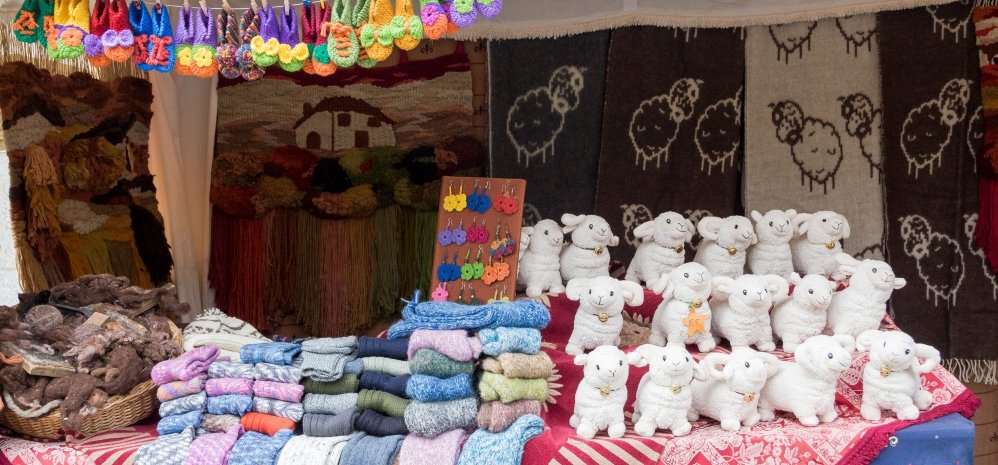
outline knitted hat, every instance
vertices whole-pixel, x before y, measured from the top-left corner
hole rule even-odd
[[[483,372],[478,386],[481,398],[486,401],[498,400],[507,403],[519,400],[535,400],[542,401],[546,400],[548,393],[547,379],[531,379],[509,378],[503,375],[489,372]]]
[[[414,356],[410,362],[410,370],[415,374],[421,374],[444,378],[453,376],[460,373],[465,373],[470,374],[474,373],[474,363],[470,362],[457,362],[432,349],[420,349]]]
[[[218,44],[218,38],[214,20],[210,9],[201,8],[196,11],[195,24],[195,31],[192,49],[192,55],[191,72],[196,76],[204,78],[209,78],[216,74],[218,69],[215,59],[216,48]]]
[[[376,436],[406,435],[409,431],[405,425],[403,418],[399,417],[387,416],[373,410],[362,410],[354,422],[354,429],[363,432]]]
[[[466,431],[459,429],[445,432],[433,438],[426,438],[415,435],[408,435],[402,445],[399,453],[400,465],[451,464],[456,464],[462,446],[468,435]]]
[[[227,465],[249,465],[272,464],[276,461],[280,451],[290,439],[293,433],[291,429],[282,429],[272,436],[253,431],[246,432],[233,446],[229,454]]]
[[[239,20],[236,14],[227,6],[223,4],[223,9],[219,11],[216,21],[216,30],[219,40],[219,44],[216,50],[216,60],[220,74],[229,79],[234,79],[240,77],[240,69],[237,58],[237,51],[240,44],[240,37],[238,24]]]
[[[90,31],[84,38],[84,47],[87,58],[91,65],[98,67],[106,66],[110,63],[110,59],[104,54],[104,47],[100,37],[110,28],[110,4],[105,0],[96,0],[94,6],[90,20]]]
[[[234,378],[251,380],[255,379],[254,370],[254,365],[231,361],[223,360],[217,360],[209,366],[208,375],[211,378]]]
[[[253,38],[259,36],[260,18],[255,10],[251,8],[244,11],[240,19],[240,33],[242,37],[242,42],[236,53],[236,58],[240,68],[240,72],[243,78],[249,81],[260,79],[265,73],[264,69],[255,63],[254,56],[250,45]]]
[[[206,394],[202,392],[161,403],[159,407],[159,415],[162,417],[173,415],[178,415],[193,411],[200,411],[204,409],[207,401]]]
[[[256,380],[284,382],[287,383],[299,383],[303,376],[301,368],[294,366],[285,366],[263,363],[259,363],[253,366],[253,374]]]
[[[194,10],[188,4],[180,8],[174,36],[174,44],[177,57],[174,70],[180,75],[193,75],[192,66],[194,32],[196,19]],[[197,325],[198,330],[205,329],[204,333],[215,332],[207,330],[208,321],[219,321],[223,318],[230,318],[217,309],[207,309],[187,326]],[[231,346],[220,342],[219,344],[223,350],[235,352],[243,345],[237,342]],[[189,329],[185,330],[185,348],[189,343],[186,338]],[[215,328],[221,328],[226,327],[220,325]],[[248,343],[259,342],[258,339]]]
[[[438,0],[420,0],[421,10],[421,20],[424,27],[424,34],[430,39],[435,40],[440,38],[447,32],[448,26],[448,20],[444,9]]]
[[[274,435],[278,432],[285,429],[293,429],[295,424],[292,420],[272,415],[264,414],[256,412],[249,412],[243,416],[240,422],[242,427],[248,431],[254,431],[270,435]]]
[[[186,381],[176,381],[160,386],[157,391],[157,397],[160,402],[164,402],[197,393],[202,392],[204,388],[204,384],[207,378],[202,375]]]
[[[156,71],[166,73],[171,71],[176,60],[176,56],[173,41],[173,33],[169,14],[166,7],[160,3],[156,3],[153,8],[151,14],[153,22],[153,34],[149,36],[150,49],[148,57],[148,63],[152,64],[152,69]]]
[[[488,357],[482,360],[482,369],[489,372],[501,374],[511,378],[537,378],[546,379],[550,377],[555,366],[548,355],[544,352],[539,352],[536,354],[531,355],[516,353],[505,353],[499,354],[497,358]]]
[[[504,403],[496,401],[486,402],[482,403],[477,418],[479,427],[487,429],[492,432],[499,432],[504,430],[520,417],[527,414],[540,415],[542,407],[541,401],[531,400],[521,400],[508,403]]]
[[[351,434],[354,430],[354,423],[361,413],[354,406],[336,415],[306,413],[302,420],[302,433],[308,436],[322,437],[339,436]]]
[[[347,436],[323,437],[294,436],[286,444],[279,457],[276,465],[300,465],[307,464],[311,465],[349,463],[341,460],[343,451],[347,443],[355,436]]]
[[[43,20],[39,6],[38,0],[24,0],[11,26],[15,37],[19,41],[29,43],[37,42],[42,36],[39,32],[43,29]]]
[[[192,442],[188,454],[184,463],[186,465],[225,465],[227,456],[242,432],[242,428],[238,426],[226,432],[222,433],[210,433],[200,436]]]
[[[282,69],[289,72],[295,72],[301,70],[306,60],[309,56],[308,48],[306,44],[301,43],[298,34],[298,23],[296,10],[292,7],[285,9],[281,7],[281,13],[278,18],[281,22],[280,43],[278,50],[278,62]]]
[[[304,391],[310,393],[334,395],[359,391],[359,377],[355,374],[344,374],[340,379],[334,382],[323,382],[307,379],[304,382]]]
[[[481,429],[474,432],[464,444],[457,465],[486,465],[498,463],[514,465],[519,465],[522,459],[524,446],[529,440],[541,434],[544,430],[544,421],[536,415],[527,414],[517,420],[505,431],[498,433],[492,433],[487,430]]]
[[[383,391],[369,390],[361,390],[357,398],[357,408],[362,410],[367,409],[374,410],[389,416],[403,417],[410,401]]]
[[[506,352],[513,352],[531,354],[535,354],[540,350],[541,336],[540,331],[534,328],[514,328],[501,327],[493,329],[483,329],[477,334],[483,345],[483,353],[494,356]]]
[[[101,40],[105,55],[113,62],[123,63],[132,58],[134,43],[134,38],[128,15],[128,7],[125,0],[110,0],[108,5],[109,27],[101,36]]]
[[[244,345],[270,341],[250,324],[238,318],[229,316],[217,308],[207,308],[192,321],[184,327],[184,350],[188,350],[208,344],[216,346],[222,351],[221,355],[226,356],[233,360],[239,360],[239,351]],[[180,10],[180,19],[177,23],[177,34],[173,37],[176,44],[194,45],[194,34],[196,19],[196,11],[190,8]]]
[[[49,53],[52,58],[59,59],[74,59],[84,54],[83,40],[89,29],[90,17],[89,4],[88,0],[57,0],[54,19],[54,40],[49,42]]]
[[[426,348],[433,349],[453,360],[466,362],[477,360],[482,350],[482,343],[477,337],[469,336],[465,330],[433,330],[421,329],[413,332],[409,339],[408,358],[412,358],[417,351]]]
[[[358,346],[357,357],[382,357],[403,360],[409,359],[408,350],[410,338],[391,339],[368,337],[365,336],[358,339]]]
[[[304,393],[304,387],[299,384],[295,384],[266,381],[256,381],[252,386],[253,396],[295,403],[300,403]]]
[[[279,28],[277,19],[272,6],[269,5],[264,8],[259,9],[257,12],[260,18],[260,28],[259,35],[253,38],[250,43],[253,54],[253,58],[257,65],[264,68],[272,65],[277,62],[278,58],[279,44]]]
[[[240,424],[240,417],[233,415],[221,415],[205,414],[202,419],[201,428],[209,432],[225,432]]]
[[[164,435],[178,433],[189,427],[196,428],[200,426],[202,419],[202,411],[193,411],[180,415],[174,415],[162,418],[157,425],[157,431],[159,435]]]
[[[389,465],[393,461],[401,446],[404,436],[398,435],[383,437],[377,437],[362,433],[357,433],[346,445],[341,458],[341,463],[353,465]]]
[[[408,382],[406,392],[409,398],[422,402],[433,402],[444,401],[476,396],[472,376],[465,373],[461,373],[449,378],[440,378],[424,375],[413,375]]]
[[[153,32],[153,28],[152,19],[145,3],[139,0],[132,0],[128,10],[130,23],[133,33],[134,39],[132,60],[136,67],[143,71],[151,71],[151,66],[147,64],[149,52],[149,37]],[[189,350],[186,345],[184,349]]]
[[[402,397],[406,396],[406,388],[411,375],[392,376],[381,372],[369,371],[365,371],[360,376],[359,389],[367,389],[384,391],[397,396]]]
[[[252,380],[237,378],[211,378],[205,384],[205,390],[207,395],[215,397],[219,396],[232,394],[239,395],[254,395],[254,383]]]
[[[357,406],[358,394],[352,393],[335,395],[313,394],[305,394],[302,404],[306,412],[311,413],[330,414],[334,415],[353,407]]]
[[[443,432],[455,429],[471,429],[475,427],[478,408],[478,398],[465,398],[451,401],[426,403],[412,401],[406,409],[404,417],[406,425],[411,433],[426,437],[434,437]]]
[[[300,421],[304,413],[304,408],[303,404],[295,402],[289,402],[259,397],[257,397],[252,400],[254,412],[269,414],[289,419],[296,422]]]
[[[253,402],[253,398],[248,395],[224,395],[215,397],[209,397],[207,401],[207,412],[215,415],[229,414],[238,416],[242,416],[251,409]]]
[[[140,447],[135,456],[135,465],[181,465],[188,453],[191,444],[195,436],[194,428],[190,426],[178,433],[162,435],[155,440]]]
[[[252,344],[244,346],[240,349],[240,357],[243,363],[268,363],[280,365],[291,365],[295,356],[302,350],[302,346],[297,344],[278,342]]]

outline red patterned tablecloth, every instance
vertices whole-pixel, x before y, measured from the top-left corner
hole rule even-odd
[[[129,465],[133,463],[135,453],[140,446],[156,438],[156,422],[151,422],[100,434],[87,438],[68,438],[64,441],[56,442],[40,442],[10,437],[0,437],[0,464],[19,465]]]
[[[716,421],[702,420],[694,423],[693,431],[687,436],[677,438],[663,433],[649,439],[634,434],[630,410],[640,378],[647,372],[647,368],[632,368],[628,382],[627,433],[622,439],[609,439],[604,432],[591,441],[577,437],[567,421],[573,412],[575,389],[582,376],[582,368],[573,364],[573,357],[562,352],[572,329],[577,303],[562,296],[551,297],[552,323],[543,332],[545,350],[556,364],[557,373],[549,382],[549,396],[543,416],[548,426],[544,434],[527,443],[523,465],[570,465],[593,464],[635,465],[652,463],[664,465],[713,464],[799,464],[804,465],[837,464],[852,465],[867,464],[887,445],[888,437],[904,427],[928,421],[955,412],[969,418],[980,404],[980,400],[941,366],[922,376],[922,383],[933,395],[934,403],[914,421],[901,421],[891,416],[876,422],[868,422],[859,415],[862,387],[861,370],[868,358],[866,354],[855,354],[852,367],[842,374],[837,385],[837,406],[839,418],[834,422],[813,427],[804,427],[786,415],[734,433],[722,431]],[[624,346],[647,338],[648,325],[662,297],[647,292],[643,306],[625,308]],[[791,359],[785,353],[777,352],[778,358]],[[888,328],[893,327],[891,321],[884,321]],[[703,354],[693,353],[700,360]]]

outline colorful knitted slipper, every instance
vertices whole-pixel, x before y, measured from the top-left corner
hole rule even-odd
[[[371,0],[368,22],[361,28],[360,43],[366,49],[369,57],[379,62],[387,60],[393,51],[395,35],[390,24],[394,18],[391,0]]]
[[[309,54],[307,44],[301,43],[298,33],[298,23],[296,10],[292,7],[288,6],[285,8],[281,8],[280,20],[281,20],[280,44],[278,50],[278,61],[281,68],[288,72],[296,72],[301,70]]]
[[[475,0],[476,8],[481,15],[486,18],[493,18],[499,15],[502,9],[503,4],[503,0]]]
[[[25,0],[16,15],[11,25],[15,38],[19,41],[27,43],[36,43],[39,39],[39,33],[43,28],[42,15],[38,0]]]
[[[320,35],[328,38],[327,52],[333,64],[342,68],[347,68],[356,64],[360,53],[359,39],[357,32],[353,27],[354,13],[349,0],[335,0],[329,22],[324,24]]]
[[[260,18],[260,31],[258,36],[252,39],[251,46],[253,53],[253,57],[256,64],[263,68],[273,65],[278,61],[279,45],[279,32],[277,19],[272,6],[267,5],[257,11]]]
[[[152,9],[153,27],[154,33],[149,36],[150,50],[147,63],[151,65],[153,70],[160,72],[167,73],[173,69],[176,58],[172,27],[170,17],[166,7],[160,3],[156,3]]]
[[[328,44],[328,32],[322,32],[329,28],[324,25],[331,24],[332,4],[321,3],[320,5],[315,4],[303,5],[303,40],[309,48],[309,57],[303,69],[308,73],[323,76],[332,75],[338,67],[332,61]]]
[[[252,40],[259,36],[260,22],[259,14],[252,8],[246,10],[241,17],[239,25],[242,42],[237,51],[236,58],[240,68],[240,73],[245,80],[252,81],[262,78],[265,74],[265,70],[256,64],[252,50],[251,45]]]
[[[423,25],[424,35],[430,39],[439,39],[447,32],[449,23],[444,7],[440,4],[438,0],[420,0],[421,8],[421,21]]]
[[[192,50],[192,59],[191,70],[193,75],[204,78],[209,78],[218,72],[218,67],[215,60],[216,48],[218,44],[218,38],[211,10],[206,8],[202,8],[197,10],[195,21],[195,32]]]
[[[318,13],[318,5],[313,5],[310,0],[303,0],[301,15],[302,19],[301,34],[301,42],[306,45],[308,52],[308,57],[303,64],[302,71],[308,74],[314,75],[315,73],[312,61],[312,56],[314,52],[315,44],[318,34],[315,27],[315,17]]]
[[[149,46],[149,38],[153,32],[152,19],[145,4],[138,0],[133,0],[129,7],[129,19],[134,36],[133,45],[133,53],[132,60],[136,67],[143,71],[149,71],[153,68],[148,64]]]
[[[422,39],[424,34],[423,25],[420,19],[414,13],[411,0],[396,0],[395,14],[391,24],[392,30],[395,37],[394,43],[399,48],[406,51],[415,49],[419,44]]]
[[[110,64],[110,59],[105,55],[104,46],[101,38],[110,28],[110,4],[105,0],[96,0],[95,5],[90,20],[90,31],[84,38],[84,48],[88,61],[92,66],[100,68]]]
[[[358,54],[356,64],[364,68],[372,68],[380,61],[370,57],[366,47],[360,46],[362,30],[369,20],[371,5],[373,0],[360,0],[353,12],[353,30],[357,36],[358,44]]]
[[[59,0],[56,4],[54,20],[54,45],[50,40],[49,49],[49,54],[52,58],[65,60],[74,59],[84,54],[83,40],[88,32],[90,19],[89,14],[89,4],[87,0]]]
[[[193,44],[195,32],[196,12],[188,5],[184,5],[180,10],[178,14],[178,23],[174,35],[174,43],[176,55],[176,60],[174,70],[177,74],[184,75],[193,75],[192,65],[193,59]]]
[[[464,28],[470,26],[476,21],[477,17],[474,0],[452,0],[448,6],[450,19],[457,27]]]
[[[100,37],[104,53],[111,61],[121,63],[128,61],[133,56],[134,39],[128,16],[128,8],[125,0],[109,0],[108,7],[109,27]]]
[[[216,50],[216,59],[219,73],[225,77],[231,79],[237,78],[241,75],[240,66],[237,59],[238,50],[240,45],[240,37],[238,23],[239,20],[229,5],[225,4],[216,17],[216,30],[219,40],[219,44]]]

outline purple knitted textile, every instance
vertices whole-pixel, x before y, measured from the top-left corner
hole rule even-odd
[[[211,11],[199,8],[196,15],[195,34],[193,38],[193,45],[201,45],[215,47],[218,45],[218,37]]]
[[[468,335],[466,330],[436,330],[418,329],[410,336],[408,348],[408,358],[411,359],[418,350],[426,348],[433,349],[453,360],[462,362],[473,361],[480,356],[483,346],[481,340],[477,337]]]
[[[252,385],[253,396],[295,403],[301,402],[304,392],[304,386],[298,384],[294,384],[266,381],[257,381]]]
[[[237,426],[224,433],[209,433],[199,437],[192,442],[187,456],[184,465],[225,465],[230,451],[242,432],[242,426]]]
[[[279,42],[293,47],[300,42],[298,31],[298,23],[296,9],[292,7],[286,11],[281,7],[282,13],[280,16],[281,24],[280,38]]]
[[[244,395],[252,395],[254,382],[251,380],[236,378],[212,378],[207,381],[205,385],[205,390],[208,396],[214,397],[231,394]]]
[[[156,385],[163,385],[175,381],[185,381],[206,374],[209,366],[218,357],[219,349],[212,345],[205,345],[191,350],[174,359],[164,361],[155,365],[151,372],[151,378]]]
[[[206,377],[202,375],[186,381],[176,381],[165,384],[159,387],[157,391],[157,397],[160,402],[164,402],[183,397],[203,391]]]
[[[257,13],[260,19],[260,28],[259,35],[266,41],[272,38],[280,40],[280,33],[277,18],[273,6],[268,5],[267,7],[258,9]]]

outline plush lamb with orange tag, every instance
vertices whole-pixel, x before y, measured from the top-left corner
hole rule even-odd
[[[643,303],[644,293],[640,285],[630,281],[622,281],[607,276],[571,279],[566,287],[566,295],[569,299],[580,302],[575,318],[573,331],[565,348],[565,352],[572,355],[580,354],[587,350],[604,345],[619,345],[623,321],[622,313],[625,305],[638,306]]]
[[[659,279],[652,288],[653,292],[662,295],[663,299],[653,317],[649,339],[649,343],[661,346],[668,344],[674,345],[696,344],[700,352],[708,352],[714,349],[716,344],[711,332],[711,309],[708,301],[712,288],[712,276],[704,266],[694,262],[690,262],[679,266]]]

